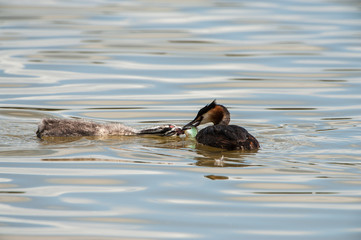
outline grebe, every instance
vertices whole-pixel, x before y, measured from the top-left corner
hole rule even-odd
[[[215,99],[213,102],[200,109],[195,119],[190,122],[183,127],[182,130],[186,130],[192,127],[196,127],[200,125],[205,123],[212,122],[214,125],[205,128],[199,131],[196,137],[197,142],[206,145],[219,148],[230,150],[234,150],[238,149],[243,150],[255,150],[260,147],[259,143],[255,137],[250,134],[247,130],[242,127],[235,125],[228,125],[230,121],[230,114],[226,107],[222,105],[217,104]]]
[[[38,138],[49,137],[70,137],[93,136],[118,136],[135,135],[152,134],[164,136],[180,135],[184,133],[184,132],[181,128],[171,124],[159,126],[147,129],[139,130],[117,123],[108,123],[104,124],[80,119],[49,119],[42,119],[39,125],[36,133]]]

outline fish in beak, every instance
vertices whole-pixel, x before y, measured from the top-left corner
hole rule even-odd
[[[196,118],[190,122],[188,123],[184,126],[183,126],[182,130],[192,129],[190,128],[195,127],[199,126],[202,121],[202,118],[200,117],[198,117]]]

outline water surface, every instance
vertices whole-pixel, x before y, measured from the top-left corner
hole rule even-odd
[[[361,235],[361,40],[361,4],[357,1],[274,1],[270,2],[238,1],[99,1],[0,1],[0,239],[242,239],[360,239]],[[219,150],[198,145],[191,139],[157,137],[67,138],[39,140],[35,134],[39,121],[44,117],[65,118],[82,118],[102,122],[119,122],[138,128],[170,123],[181,126],[191,120],[199,109],[214,99],[230,108],[232,123],[246,127],[261,143],[261,149],[255,153]]]

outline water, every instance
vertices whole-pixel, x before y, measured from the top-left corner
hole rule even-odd
[[[80,1],[0,1],[0,239],[291,239],[361,239],[361,234],[361,94],[361,6],[359,1],[236,1]],[[191,120],[199,109],[214,99],[230,109],[233,124],[242,125],[258,138],[262,147],[257,153],[227,152],[198,145],[191,139],[156,137],[123,137],[38,140],[34,134],[40,119],[45,117],[82,118],[103,122],[116,121],[138,128],[168,123],[182,125]]]

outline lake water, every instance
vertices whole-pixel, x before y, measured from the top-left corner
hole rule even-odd
[[[358,0],[336,1],[329,0],[221,1],[194,0],[174,1],[55,0],[17,1],[0,0],[0,240],[37,239],[300,239],[361,240],[361,5]],[[255,153],[221,150],[197,145],[193,139],[173,137],[123,137],[38,140],[36,136],[37,125],[42,118],[83,118],[101,122],[119,122],[138,128],[170,123],[181,126],[194,118],[198,110],[214,99],[229,108],[233,124],[244,126],[260,141],[261,149]]]

